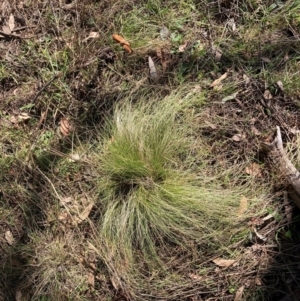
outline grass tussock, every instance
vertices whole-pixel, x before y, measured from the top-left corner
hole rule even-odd
[[[119,107],[115,110],[113,121],[109,121],[105,130],[102,143],[94,162],[99,170],[99,201],[102,217],[99,224],[99,234],[111,248],[117,252],[113,255],[126,262],[133,263],[136,252],[142,252],[143,256],[148,260],[158,259],[157,250],[158,245],[163,248],[168,243],[173,243],[186,249],[192,239],[201,245],[208,245],[210,241],[218,241],[221,231],[225,226],[234,223],[234,214],[229,214],[238,204],[238,194],[233,191],[229,193],[218,189],[212,185],[199,183],[195,186],[196,177],[185,165],[185,157],[190,148],[190,142],[188,128],[183,124],[178,115],[178,111],[170,106],[166,108],[162,104],[150,106],[139,105],[138,108],[131,106]]]
[[[44,298],[47,300],[83,300],[84,293],[88,288],[88,272],[84,265],[80,262],[80,241],[74,233],[68,232],[62,237],[53,237],[52,233],[33,233],[30,238],[31,243],[24,247],[22,251],[27,261],[27,269],[23,270],[24,286],[21,291],[26,292],[28,287],[35,283],[34,289],[28,297],[32,300],[40,300]]]

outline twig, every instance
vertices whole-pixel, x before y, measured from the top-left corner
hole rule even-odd
[[[36,94],[32,100],[32,103],[35,103],[38,98],[45,89],[55,80],[62,75],[62,72],[59,72],[50,79]]]
[[[16,34],[10,33],[9,34],[2,31],[0,31],[0,37],[3,36],[1,37],[8,38],[17,38],[22,39],[22,38],[21,36]]]
[[[281,132],[279,125],[276,128],[276,137],[271,144],[263,143],[262,145],[267,151],[273,163],[276,168],[287,180],[292,187],[293,188],[288,191],[292,199],[300,209],[300,173],[289,159],[283,147]]]

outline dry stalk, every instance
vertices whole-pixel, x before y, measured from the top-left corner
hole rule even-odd
[[[272,163],[275,167],[284,177],[288,182],[291,186],[288,191],[291,198],[299,209],[300,207],[300,173],[289,159],[283,147],[281,132],[279,126],[276,127],[277,132],[276,136],[274,140],[271,144],[263,143],[262,146],[267,152]]]

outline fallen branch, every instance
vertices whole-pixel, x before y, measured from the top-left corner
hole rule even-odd
[[[280,174],[283,175],[290,185],[290,189],[288,191],[291,198],[299,209],[300,207],[300,173],[289,159],[283,147],[281,132],[279,126],[276,126],[277,134],[274,140],[271,144],[263,143],[262,146],[267,152],[272,163]]]

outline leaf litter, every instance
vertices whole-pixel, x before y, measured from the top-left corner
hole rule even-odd
[[[217,258],[212,261],[216,264],[216,265],[220,267],[224,267],[226,268],[231,266],[237,261],[235,260],[227,259]]]

